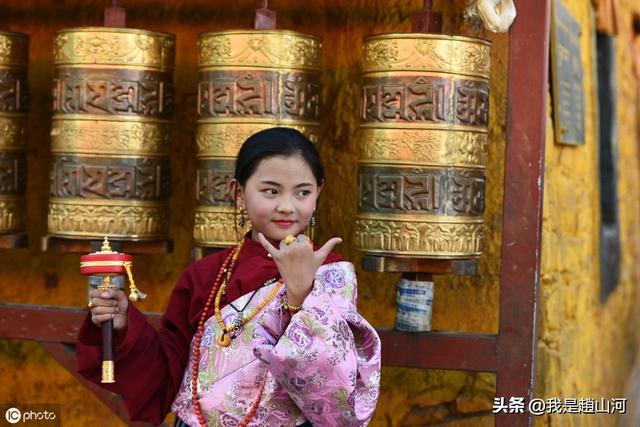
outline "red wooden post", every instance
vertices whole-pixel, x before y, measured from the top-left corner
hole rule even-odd
[[[424,11],[414,13],[412,20],[412,31],[418,33],[442,33],[442,12],[431,12],[431,0],[424,0]]]
[[[106,7],[104,13],[104,26],[109,27],[124,28],[126,20],[126,12],[124,8],[119,6],[119,0],[112,0],[112,7]]]
[[[525,399],[525,409],[523,413],[511,414],[501,412],[496,415],[496,425],[514,427],[533,426],[533,417],[528,411],[527,404],[534,396],[536,368],[537,317],[540,280],[540,260],[542,217],[545,140],[550,26],[550,0],[533,1],[527,0],[517,0],[516,5],[519,17],[515,21],[510,34],[508,93],[507,108],[508,113],[505,161],[505,176],[501,265],[500,308],[499,331],[497,342],[497,398],[503,398],[508,405],[510,397],[520,397]]]
[[[272,10],[268,9],[268,0],[262,0],[260,8],[256,10],[255,20],[254,24],[254,28],[260,30],[272,30],[276,28],[276,12]]]

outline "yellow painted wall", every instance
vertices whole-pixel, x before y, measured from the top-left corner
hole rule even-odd
[[[543,222],[541,293],[541,325],[538,346],[537,393],[541,398],[566,397],[606,398],[624,397],[627,378],[637,350],[638,337],[635,331],[640,319],[637,312],[639,271],[637,261],[640,240],[638,138],[637,83],[634,78],[631,60],[631,26],[632,10],[640,11],[640,4],[632,0],[620,0],[621,31],[617,39],[617,47],[618,179],[621,249],[622,254],[620,280],[616,289],[604,303],[600,304],[599,227],[599,202],[596,91],[593,72],[595,53],[592,47],[594,12],[590,1],[562,0],[564,4],[581,25],[581,48],[584,73],[585,121],[585,146],[571,147],[554,144],[552,110],[550,105],[547,126]],[[609,415],[548,415],[537,419],[536,426],[616,426],[617,417]]]
[[[578,148],[554,146],[550,122],[548,132],[542,270],[542,315],[538,383],[541,396],[619,396],[635,350],[629,328],[639,320],[630,309],[637,300],[633,285],[639,279],[633,266],[640,229],[636,215],[638,206],[635,110],[631,110],[632,84],[628,51],[619,49],[620,122],[630,123],[620,128],[620,193],[627,201],[620,209],[624,252],[621,284],[605,305],[600,307],[598,296],[596,149],[594,135],[593,83],[589,72],[585,73],[587,132],[586,146]],[[359,268],[360,258],[350,241],[356,194],[355,162],[357,158],[356,131],[358,122],[361,37],[368,34],[410,31],[411,13],[421,8],[422,0],[315,0],[307,2],[275,0],[270,3],[278,10],[279,27],[318,34],[324,37],[323,95],[325,107],[321,153],[328,167],[327,187],[319,204],[320,241],[335,235],[346,237],[339,250]],[[32,95],[29,142],[28,207],[29,249],[0,252],[0,299],[12,302],[83,306],[87,283],[78,273],[78,255],[39,252],[38,240],[46,231],[53,31],[63,28],[100,24],[103,1],[66,0],[62,1],[3,0],[0,28],[25,32],[32,36],[29,77]],[[242,0],[231,2],[196,0],[164,2],[141,0],[128,2],[128,26],[177,33],[176,114],[172,148],[171,238],[176,242],[174,254],[135,256],[137,282],[151,297],[139,306],[146,311],[162,311],[177,275],[189,264],[195,200],[195,126],[196,36],[201,32],[250,26],[256,1]],[[432,328],[497,333],[503,176],[505,138],[508,35],[493,35],[467,25],[460,16],[465,0],[434,1],[435,9],[445,11],[445,32],[485,37],[492,41],[491,117],[485,218],[487,242],[476,278],[437,278]],[[383,368],[381,399],[372,426],[415,426],[438,422],[457,427],[494,425],[490,407],[495,390],[494,375],[432,370]],[[61,404],[63,425],[122,425],[106,408],[33,342],[0,341],[0,374],[5,380],[0,391],[0,402]],[[360,310],[374,325],[393,326],[397,276],[360,272]],[[592,66],[590,0],[567,0],[566,4],[583,25],[583,59],[586,71]],[[623,0],[623,37],[628,37],[631,0]],[[576,418],[576,425],[598,425],[598,418]],[[563,425],[565,419],[539,419],[539,424]]]

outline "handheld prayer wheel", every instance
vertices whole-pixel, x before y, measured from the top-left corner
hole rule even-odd
[[[89,284],[103,291],[115,289],[124,287],[123,275],[127,275],[130,282],[130,290],[129,299],[134,302],[146,298],[146,294],[137,289],[132,274],[132,256],[117,252],[112,250],[106,237],[100,251],[81,256],[80,261],[80,273],[89,276]],[[102,383],[115,383],[113,336],[113,320],[107,320],[101,325],[102,333],[103,356],[102,371]]]
[[[0,31],[0,234],[17,233],[25,230],[26,150],[26,127],[28,107],[28,96],[27,73],[29,36],[25,34]]]
[[[54,42],[54,64],[51,178],[48,226],[50,235],[68,238],[100,238],[104,236],[121,240],[159,240],[168,238],[168,201],[170,184],[168,155],[170,139],[173,96],[173,73],[175,50],[175,36],[171,34],[124,28],[87,27],[57,31]]]
[[[320,37],[284,30],[244,30],[201,34],[198,43],[198,62],[199,70],[197,147],[197,202],[194,234],[196,246],[222,247],[236,244],[237,232],[245,233],[250,225],[238,226],[233,204],[227,192],[227,185],[234,173],[236,156],[242,143],[251,135],[261,130],[278,126],[294,127],[315,142],[318,138],[320,106],[320,71],[322,52],[322,43]]]
[[[364,39],[363,52],[364,56],[361,119],[359,131],[358,211],[354,228],[355,246],[366,254],[448,259],[477,257],[481,254],[483,243],[483,215],[485,195],[485,166],[489,104],[490,43],[480,39],[432,34],[411,33],[370,36]]]

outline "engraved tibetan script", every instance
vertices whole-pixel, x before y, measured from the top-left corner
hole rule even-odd
[[[423,77],[371,78],[365,79],[362,94],[362,109],[361,118],[363,122],[401,121],[406,122],[452,123],[472,126],[485,127],[488,122],[489,96],[487,83],[478,81],[459,79],[453,79],[454,87],[452,94],[451,80],[445,78],[421,76]]]
[[[359,209],[364,212],[395,213],[427,213],[431,215],[470,216],[477,216],[482,214],[484,209],[484,188],[485,180],[482,172],[429,168],[422,169],[404,168],[383,168],[361,167],[359,175]]]
[[[26,113],[28,108],[29,98],[28,100],[27,79],[26,72],[22,70],[4,70],[0,69],[0,112],[19,113]]]
[[[197,200],[199,205],[219,205],[228,206],[231,200],[228,193],[228,182],[233,178],[234,172],[234,162],[225,160],[201,160],[198,165],[197,174]]]
[[[113,159],[96,159],[90,162],[87,158],[65,157],[57,157],[52,164],[50,185],[50,194],[55,197],[73,197],[107,199],[160,200],[166,199],[169,194],[169,183],[168,164],[167,160],[141,159],[121,159],[117,162]]]
[[[53,109],[55,113],[78,114],[133,114],[163,118],[169,118],[172,112],[173,96],[173,87],[168,76],[160,73],[144,72],[137,73],[129,72],[104,74],[98,73],[83,73],[75,69],[73,73],[65,73],[54,79],[53,90]]]
[[[447,102],[449,95],[449,87],[446,81],[438,79],[421,77],[412,82],[404,82],[399,80],[383,79],[372,79],[363,86],[362,121],[380,121],[395,120],[414,121],[447,122],[449,113]]]
[[[26,160],[23,152],[0,152],[0,195],[13,195],[25,193],[26,185]]]
[[[319,116],[320,83],[318,77],[310,74],[291,72],[287,73],[265,72],[216,72],[203,73],[198,88],[198,114],[202,117],[265,117],[316,120]]]

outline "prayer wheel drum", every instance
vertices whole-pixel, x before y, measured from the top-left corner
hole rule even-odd
[[[389,34],[366,37],[363,43],[364,54],[361,123],[359,130],[358,212],[354,226],[355,246],[366,254],[449,259],[478,257],[481,253],[484,239],[482,218],[485,195],[485,167],[489,100],[490,43],[479,39],[431,34]]]
[[[108,238],[124,240],[164,240],[168,234],[168,203],[170,184],[168,155],[170,140],[173,97],[173,73],[175,50],[175,36],[171,34],[124,28],[87,27],[61,30],[56,33],[54,43],[54,63],[52,143],[48,228],[51,235],[68,238]]]
[[[29,36],[25,34],[0,31],[0,234],[11,234],[25,231],[26,150],[26,129],[28,105],[27,73]]]
[[[234,173],[236,156],[242,143],[252,134],[271,127],[284,126],[298,129],[314,142],[318,140],[320,105],[320,78],[322,51],[321,39],[314,36],[285,30],[240,30],[201,34],[198,41],[198,62],[200,79],[198,88],[197,177],[197,201],[194,233],[195,245],[205,247],[222,247],[235,244],[237,240],[249,227],[239,227],[232,202],[227,192],[227,185]]]

